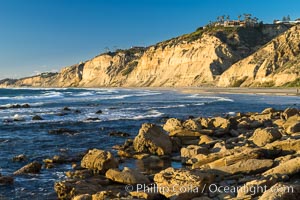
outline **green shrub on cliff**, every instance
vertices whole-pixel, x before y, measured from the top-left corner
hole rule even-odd
[[[291,82],[284,84],[285,87],[300,87],[300,78],[297,78],[297,79]]]

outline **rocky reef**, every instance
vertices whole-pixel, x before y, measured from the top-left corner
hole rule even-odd
[[[231,115],[208,118],[200,117],[183,120],[172,118],[167,119],[161,124],[143,124],[135,137],[127,140],[121,145],[115,145],[112,152],[106,150],[92,149],[79,155],[59,156],[44,160],[43,168],[52,168],[60,164],[71,164],[73,169],[66,172],[67,179],[55,183],[54,188],[59,199],[69,200],[135,199],[176,199],[180,200],[219,199],[248,199],[273,200],[278,199],[289,200],[298,199],[300,192],[300,111],[296,108],[287,108],[283,110],[276,110],[272,108],[266,108],[260,113],[236,113]],[[38,173],[43,165],[37,162],[31,162],[15,172],[14,176],[30,173]],[[13,184],[13,177],[0,175],[0,184]],[[140,167],[124,167],[129,160],[139,163]],[[13,160],[26,160],[26,156],[20,155]]]

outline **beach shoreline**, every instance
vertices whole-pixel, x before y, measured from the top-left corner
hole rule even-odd
[[[161,90],[178,91],[182,93],[187,93],[194,94],[201,93],[224,94],[252,94],[269,95],[292,96],[300,96],[300,88],[268,88],[236,87],[69,87],[63,88],[57,87],[59,88],[37,87],[10,87],[6,88],[0,88],[1,89],[123,89],[152,90]]]
[[[186,93],[194,93],[192,94],[199,93],[205,93],[224,94],[252,94],[267,95],[271,95],[290,96],[299,96],[300,94],[300,90],[296,88],[224,88],[206,87],[189,87],[185,88],[181,88],[177,89],[181,92]]]

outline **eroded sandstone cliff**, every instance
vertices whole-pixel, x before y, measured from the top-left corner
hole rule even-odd
[[[300,74],[300,26],[295,26],[290,29],[274,39],[254,53],[248,57],[238,62],[232,66],[226,71],[222,74],[219,81],[217,85],[225,87],[232,86],[242,86],[246,87],[257,86],[281,86],[299,80]]]
[[[292,28],[284,25],[265,25],[255,28],[247,27],[249,28],[235,27],[227,28],[221,27],[199,28],[195,32],[171,39],[146,48],[137,47],[126,50],[118,50],[115,52],[104,53],[85,62],[68,67],[63,68],[59,73],[44,73],[40,75],[14,80],[7,79],[0,81],[0,87],[17,87],[21,86],[38,87],[87,87],[128,86],[137,87],[160,86],[199,86],[203,85],[234,86],[264,86],[266,83],[274,85],[282,85],[288,82],[296,80],[299,75],[299,67],[297,58],[299,53],[299,27],[296,26]]]

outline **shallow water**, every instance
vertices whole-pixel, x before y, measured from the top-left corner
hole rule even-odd
[[[15,171],[29,162],[34,160],[41,161],[46,158],[50,158],[63,152],[70,154],[81,153],[91,148],[95,148],[111,150],[112,145],[124,143],[125,138],[111,137],[107,135],[112,131],[121,131],[129,133],[132,139],[137,133],[142,123],[151,122],[160,124],[165,117],[176,117],[185,119],[191,116],[222,116],[239,112],[252,112],[261,111],[267,107],[273,107],[277,109],[283,109],[289,106],[300,107],[300,97],[294,96],[273,96],[229,94],[183,94],[173,90],[118,89],[0,89],[0,107],[8,107],[13,104],[29,104],[31,108],[20,108],[0,109],[0,174],[5,175],[10,175]],[[71,164],[63,164],[51,169],[42,169],[41,173],[37,175],[16,176],[14,186],[0,186],[0,199],[57,199],[53,189],[54,182],[65,178],[64,172],[71,169]],[[47,131],[59,128],[67,128],[78,132],[73,135],[51,135]],[[23,153],[30,159],[26,162],[12,162],[12,157]],[[124,164],[130,166],[134,165],[141,168],[146,168],[145,164],[132,161]],[[35,115],[41,116],[44,120],[40,121],[32,121],[31,118]],[[25,121],[9,122],[15,115]],[[100,119],[95,121],[88,121],[87,118],[96,118]],[[63,107],[69,107],[72,111],[63,111]],[[103,114],[95,114],[98,110],[102,110]],[[167,163],[166,167],[172,163]]]

